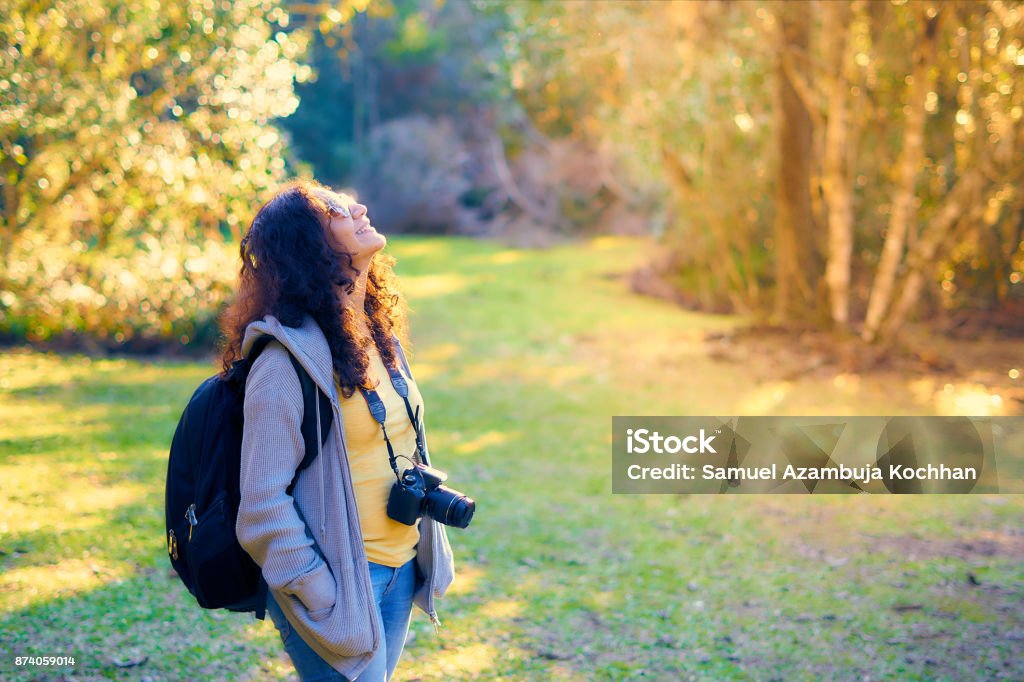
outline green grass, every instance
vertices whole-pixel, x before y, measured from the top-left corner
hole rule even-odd
[[[487,242],[448,238],[392,241],[413,310],[411,362],[425,397],[431,451],[454,485],[479,500],[472,528],[449,533],[456,555],[457,579],[438,609],[444,627],[438,637],[418,610],[396,679],[616,680],[621,679],[1024,679],[1023,499],[1018,496],[850,497],[612,496],[609,473],[612,414],[930,414],[944,409],[919,383],[894,376],[755,380],[749,368],[709,359],[701,334],[738,324],[733,318],[692,313],[629,293],[624,277],[649,248],[642,242],[609,238],[542,251],[512,251]],[[213,363],[151,362],[7,351],[0,361],[0,679],[107,679],[295,679],[274,627],[251,616],[202,611],[168,570],[163,541],[163,491],[168,443],[181,410],[197,383],[214,371]],[[14,668],[15,655],[76,655],[75,668]]]

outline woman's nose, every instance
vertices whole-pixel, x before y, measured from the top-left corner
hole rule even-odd
[[[367,206],[357,203],[350,204],[350,210],[352,214],[353,219],[359,219],[367,213]]]

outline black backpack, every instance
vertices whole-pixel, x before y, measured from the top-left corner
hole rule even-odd
[[[268,590],[260,568],[237,541],[235,528],[240,499],[240,461],[244,412],[244,387],[251,366],[273,337],[265,334],[256,340],[248,356],[235,362],[225,378],[215,375],[204,381],[193,394],[180,419],[170,447],[165,496],[165,511],[167,550],[172,567],[202,608],[243,612],[254,611],[258,619],[263,620]],[[332,420],[331,403],[296,359],[288,354],[302,384],[304,415],[301,427],[306,453],[296,475],[311,464],[317,455],[315,401],[319,394],[321,419],[321,443],[325,443]],[[294,477],[286,492],[291,495],[296,482]]]

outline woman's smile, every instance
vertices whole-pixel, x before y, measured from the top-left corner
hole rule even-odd
[[[361,272],[366,270],[374,254],[384,248],[387,242],[385,236],[379,233],[370,221],[366,206],[357,202],[348,195],[323,190],[316,193],[326,206],[328,222],[326,228],[335,248],[350,255],[352,259],[352,267],[357,271]]]

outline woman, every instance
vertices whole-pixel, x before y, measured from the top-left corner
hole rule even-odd
[[[274,338],[253,362],[246,382],[237,538],[261,568],[268,587],[267,609],[302,680],[389,680],[405,644],[413,602],[438,623],[434,605],[453,580],[453,561],[444,526],[427,517],[410,526],[393,520],[386,513],[387,497],[397,477],[384,438],[385,432],[401,469],[418,459],[412,414],[393,386],[388,368],[397,369],[408,385],[409,406],[420,419],[424,406],[395,331],[404,328],[404,307],[394,285],[393,258],[380,254],[387,240],[370,225],[366,207],[313,181],[293,181],[258,210],[241,245],[242,265],[238,297],[222,318],[224,368],[247,354],[256,339],[267,333]],[[306,451],[300,428],[304,410],[300,380],[288,356],[290,352],[332,403],[331,414],[318,414],[318,420],[333,419],[327,439],[313,463],[298,474],[291,496],[287,492]],[[368,409],[374,391],[386,408],[383,428]]]

